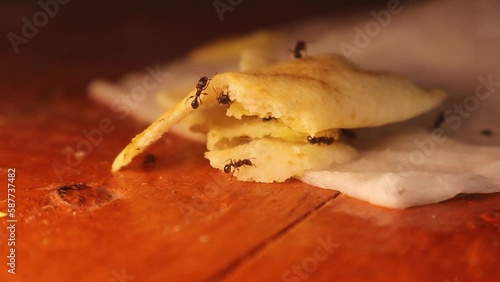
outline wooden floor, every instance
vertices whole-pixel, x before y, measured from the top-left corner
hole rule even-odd
[[[4,258],[0,268],[0,281],[354,281],[496,281],[500,276],[500,194],[461,196],[447,202],[399,211],[380,208],[331,191],[312,187],[295,180],[279,184],[260,184],[239,182],[212,168],[203,157],[205,147],[169,134],[146,152],[157,157],[154,163],[138,158],[126,169],[115,174],[110,173],[111,161],[132,137],[146,127],[130,118],[122,120],[110,110],[91,101],[86,95],[85,86],[93,77],[115,78],[131,70],[142,69],[153,61],[167,60],[179,55],[182,49],[199,44],[195,34],[189,34],[162,59],[159,46],[151,46],[155,39],[149,36],[146,46],[136,41],[127,41],[127,34],[108,36],[109,26],[87,31],[81,22],[87,11],[78,2],[61,7],[60,15],[27,44],[20,45],[20,53],[15,54],[10,45],[0,49],[0,170],[3,188],[0,193],[0,212],[7,211],[7,168],[16,168],[16,275],[7,273],[8,238],[7,217],[0,219],[0,256]],[[243,30],[250,28],[244,2],[226,17],[224,33],[230,33],[231,16],[237,17],[239,11],[244,19],[234,23]],[[22,13],[33,14],[26,7],[14,8],[12,26],[20,30]],[[301,8],[296,2],[289,13],[274,22],[265,19],[262,24],[277,24],[297,15]],[[221,24],[209,4],[209,9],[210,28]],[[157,39],[162,48],[167,48],[169,39]],[[133,7],[123,7],[132,19]],[[309,13],[320,13],[323,7],[315,7]],[[15,1],[0,4],[11,9]],[[161,35],[157,28],[151,28],[152,34]],[[187,28],[191,32],[197,31],[197,26]],[[150,31],[147,25],[138,29]],[[139,32],[131,27],[128,32]]]

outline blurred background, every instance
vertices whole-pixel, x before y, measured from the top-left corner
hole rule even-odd
[[[302,0],[276,1],[224,0],[191,0],[170,2],[149,0],[143,1],[98,1],[58,0],[63,4],[59,4],[57,13],[46,22],[28,42],[19,44],[19,53],[15,53],[8,36],[11,32],[22,36],[23,16],[32,21],[34,15],[42,9],[39,3],[52,3],[56,0],[27,1],[21,0],[0,0],[0,33],[2,37],[0,48],[0,81],[11,84],[42,83],[52,83],[39,78],[41,74],[64,78],[69,76],[78,77],[78,85],[83,86],[94,77],[115,78],[129,71],[156,63],[165,63],[172,59],[183,55],[198,46],[217,38],[234,35],[241,35],[259,28],[271,28],[278,27],[290,22],[311,19],[327,15],[334,15],[340,18],[355,11],[366,10],[366,16],[370,16],[368,11],[388,5],[386,0],[358,0],[354,1],[342,0],[332,1],[324,0],[306,1]]]
[[[405,0],[306,1],[302,0],[279,1],[219,0],[192,0],[172,2],[152,1],[111,1],[45,0],[34,1],[18,0],[0,0],[0,33],[3,37],[0,46],[0,83],[8,87],[37,89],[32,95],[19,98],[27,100],[69,99],[77,95],[85,98],[89,82],[97,78],[114,82],[125,74],[143,70],[145,66],[166,65],[175,58],[181,58],[192,50],[219,38],[244,35],[259,29],[278,30],[284,32],[290,42],[302,39],[308,41],[309,54],[342,53],[362,68],[374,70],[388,70],[405,76],[424,88],[438,87],[451,94],[448,104],[459,102],[463,96],[472,94],[478,84],[478,77],[490,77],[496,84],[500,75],[500,18],[500,2],[493,0],[468,1],[464,0],[415,1]],[[494,128],[490,114],[498,104],[492,98],[481,110],[487,114],[477,114],[467,121]],[[347,56],[342,44],[358,50]],[[385,26],[383,12],[390,17]],[[302,22],[310,24],[293,25]]]

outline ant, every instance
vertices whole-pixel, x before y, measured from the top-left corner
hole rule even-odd
[[[265,121],[269,121],[276,118],[273,118],[275,117],[270,116],[262,118],[264,122]]]
[[[232,103],[232,100],[230,98],[228,93],[224,93],[224,91],[220,91],[220,95],[216,98],[220,105],[221,104],[228,105]],[[216,89],[214,87],[214,92],[217,93]]]
[[[192,100],[191,105],[193,109],[197,109],[202,102],[201,97],[202,94],[204,95],[208,95],[205,93],[201,93],[207,88],[209,83],[211,79],[205,76],[204,76],[200,78],[196,85],[196,91],[195,95],[188,97],[188,99],[186,101],[194,97],[193,102]],[[199,98],[199,103],[198,101]]]
[[[323,143],[329,145],[333,143],[334,142],[334,138],[332,137],[316,137],[308,136],[307,139],[309,143],[314,144],[319,144]]]
[[[241,159],[236,161],[232,159],[228,159],[231,161],[229,163],[224,166],[224,171],[225,173],[229,173],[231,172],[231,168],[233,167],[232,174],[232,176],[237,169],[239,173],[239,167],[250,166],[256,166],[249,160],[251,159]]]
[[[289,49],[289,50],[292,54],[293,52],[294,58],[299,59],[303,57],[303,52],[306,52],[307,50],[306,44],[305,41],[302,40],[298,40],[296,44],[294,48],[295,49]]]

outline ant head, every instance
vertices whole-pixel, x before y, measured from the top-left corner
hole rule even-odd
[[[242,161],[244,165],[250,166],[253,165],[251,161],[248,159],[243,159]]]
[[[208,82],[210,79],[208,77],[204,76],[200,78],[197,84],[197,87],[203,88],[207,86]]]
[[[308,135],[307,139],[309,143],[314,143],[316,139],[315,137],[309,136]]]

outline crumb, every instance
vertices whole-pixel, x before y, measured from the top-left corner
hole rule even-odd
[[[492,134],[493,134],[491,130],[487,129],[484,129],[480,132],[485,136],[492,136]]]
[[[152,154],[149,154],[145,155],[142,161],[143,166],[152,165],[156,163],[156,157]]]
[[[433,129],[435,129],[440,128],[443,123],[445,120],[444,112],[441,112],[438,116],[433,125]]]

